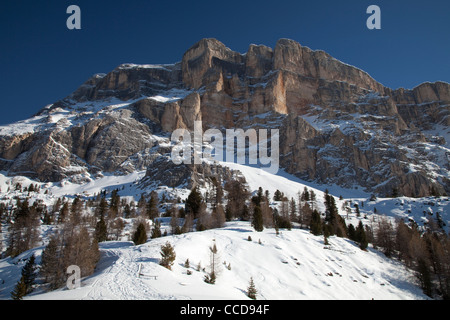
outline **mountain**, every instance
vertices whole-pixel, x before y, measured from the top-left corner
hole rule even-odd
[[[328,184],[336,184],[349,188],[361,185],[366,191],[384,196],[392,194],[393,190],[406,196],[426,196],[433,192],[450,193],[449,166],[450,144],[450,85],[444,82],[424,83],[411,90],[402,89],[392,90],[379,83],[362,70],[339,61],[323,51],[314,51],[292,40],[280,39],[274,49],[261,45],[251,45],[245,54],[234,52],[216,39],[203,39],[186,51],[180,63],[161,65],[145,65],[123,64],[107,74],[95,74],[68,97],[45,107],[32,118],[0,128],[0,169],[11,175],[23,175],[42,181],[89,181],[106,173],[122,174],[148,169],[149,174],[157,172],[160,165],[169,166],[162,159],[167,158],[169,134],[178,128],[193,129],[194,121],[202,121],[204,130],[211,128],[268,128],[280,130],[280,166],[287,172],[307,181]],[[182,182],[183,178],[163,182],[173,186]],[[180,177],[194,175],[185,171]],[[196,171],[193,167],[187,166],[185,170]]]

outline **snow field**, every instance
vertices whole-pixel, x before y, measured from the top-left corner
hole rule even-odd
[[[295,300],[334,299],[338,300],[403,299],[426,299],[419,288],[411,283],[413,275],[400,264],[371,249],[362,252],[353,242],[342,238],[330,237],[330,246],[324,246],[322,237],[313,236],[306,230],[294,229],[290,231],[282,230],[278,237],[273,229],[265,229],[262,233],[255,232],[248,222],[228,222],[224,228],[158,238],[136,247],[130,242],[107,242],[101,244],[101,259],[94,275],[83,280],[82,288],[70,291],[64,290],[30,296],[26,299],[58,299],[157,300],[177,299],[188,300],[240,300],[247,299],[246,291],[252,276],[258,291],[258,299],[279,300]],[[210,247],[214,241],[218,250],[219,272],[215,285],[208,284],[203,281],[206,273],[210,271]],[[171,271],[159,265],[160,248],[167,240],[175,247],[176,259]],[[183,267],[187,258],[190,262],[190,269]],[[197,264],[201,263],[201,270],[197,271]],[[252,240],[248,241],[250,235]]]

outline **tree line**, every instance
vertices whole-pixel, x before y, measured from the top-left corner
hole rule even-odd
[[[98,243],[122,238],[126,219],[133,219],[133,231],[130,239],[136,244],[146,243],[148,239],[164,236],[168,231],[162,232],[160,217],[170,217],[169,228],[171,235],[222,227],[226,221],[238,220],[249,221],[257,232],[265,228],[284,229],[290,229],[296,226],[309,230],[312,234],[323,237],[326,245],[330,236],[344,237],[354,241],[362,250],[366,250],[369,244],[385,253],[389,257],[400,260],[416,273],[419,284],[427,295],[449,298],[450,278],[450,251],[448,235],[440,229],[437,222],[424,231],[412,222],[392,221],[380,215],[375,223],[364,223],[361,218],[357,226],[347,225],[343,216],[339,214],[335,198],[326,191],[324,195],[324,212],[319,212],[318,198],[314,191],[306,187],[290,199],[278,190],[272,195],[261,187],[253,194],[246,187],[245,180],[235,179],[224,183],[213,177],[209,187],[203,195],[198,187],[194,187],[184,202],[177,198],[160,197],[153,191],[147,197],[143,194],[137,202],[121,198],[117,189],[108,194],[104,191],[87,200],[77,196],[73,198],[58,198],[50,207],[36,200],[31,206],[29,198],[17,198],[8,205],[0,202],[0,219],[7,230],[8,237],[0,243],[5,256],[16,256],[41,244],[40,225],[54,225],[56,230],[49,238],[43,253],[39,273],[42,280],[51,290],[64,285],[66,277],[65,270],[70,265],[81,266],[82,276],[91,275],[99,258]],[[34,185],[31,192],[39,192],[39,188]]]

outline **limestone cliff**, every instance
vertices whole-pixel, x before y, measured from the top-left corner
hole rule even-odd
[[[292,40],[280,38],[274,49],[261,45],[250,45],[246,54],[235,52],[216,39],[203,39],[186,51],[180,62],[169,65],[145,65],[123,64],[107,74],[98,74],[89,79],[68,97],[43,109],[32,119],[0,128],[0,169],[13,174],[22,174],[43,180],[57,181],[66,177],[105,172],[121,173],[150,168],[147,175],[162,175],[154,164],[163,163],[162,172],[177,172],[177,184],[184,177],[183,173],[169,168],[167,163],[157,158],[168,152],[168,134],[179,127],[192,130],[195,121],[203,121],[203,128],[280,128],[280,164],[286,171],[306,180],[324,183],[334,183],[348,187],[360,186],[372,192],[388,196],[394,188],[405,195],[416,196],[428,195],[432,186],[440,192],[450,193],[450,130],[450,84],[442,82],[425,83],[411,90],[403,89],[394,90],[383,86],[364,71],[335,59],[323,51],[314,51]],[[204,171],[188,168],[197,175]],[[192,179],[192,174],[186,173],[186,179]]]

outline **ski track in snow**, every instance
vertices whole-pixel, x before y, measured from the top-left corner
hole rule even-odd
[[[126,300],[171,300],[175,298],[174,296],[161,293],[148,281],[143,280],[138,273],[141,256],[140,254],[141,248],[137,248],[126,246],[123,248],[103,249],[102,252],[108,259],[115,258],[115,260],[111,266],[99,276],[91,286],[92,290],[82,299],[89,299],[96,300],[103,299]]]

